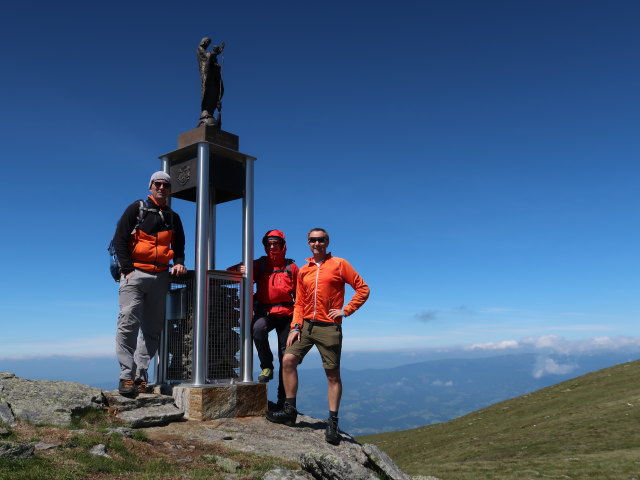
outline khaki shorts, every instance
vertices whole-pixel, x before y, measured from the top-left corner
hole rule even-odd
[[[285,349],[285,353],[295,355],[302,361],[304,357],[315,344],[321,356],[323,368],[328,369],[334,369],[340,367],[340,362],[342,342],[342,334],[341,325],[322,322],[311,322],[305,319],[301,333],[301,339]]]

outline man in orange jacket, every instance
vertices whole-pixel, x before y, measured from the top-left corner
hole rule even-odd
[[[180,217],[169,207],[168,202],[171,192],[171,177],[163,171],[157,171],[151,175],[149,187],[151,193],[145,202],[137,201],[128,206],[118,223],[114,237],[115,250],[121,265],[121,274],[119,292],[119,311],[116,335],[116,354],[120,367],[118,391],[122,395],[131,397],[147,391],[147,369],[158,348],[161,331],[164,325],[166,297],[169,285],[169,274],[181,275],[187,272],[184,262],[185,237]]]
[[[283,378],[286,396],[283,410],[267,413],[266,418],[271,422],[294,426],[297,417],[296,400],[298,385],[297,367],[311,348],[315,345],[320,353],[328,383],[329,416],[325,433],[325,440],[332,444],[339,444],[340,438],[338,431],[338,413],[342,390],[340,371],[340,363],[342,340],[342,331],[341,326],[343,318],[351,315],[364,304],[370,293],[369,288],[362,278],[345,259],[331,256],[327,251],[329,243],[329,234],[323,228],[314,228],[308,234],[308,241],[313,257],[307,259],[307,264],[300,268],[296,292],[296,302],[285,354],[283,358]],[[345,284],[349,284],[356,292],[348,304],[344,307]]]

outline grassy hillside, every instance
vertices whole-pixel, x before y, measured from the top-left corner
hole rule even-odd
[[[386,451],[406,473],[436,476],[444,480],[511,479],[545,478],[550,479],[640,479],[640,361],[619,365],[592,373],[519,397],[490,406],[449,422],[409,430],[357,437],[361,443],[374,443]]]

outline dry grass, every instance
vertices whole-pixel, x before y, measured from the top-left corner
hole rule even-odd
[[[261,479],[265,471],[275,468],[300,468],[297,464],[278,459],[237,452],[213,445],[206,445],[193,441],[187,442],[181,437],[168,436],[157,442],[146,439],[143,434],[137,432],[133,439],[116,434],[107,434],[106,427],[121,425],[113,418],[102,413],[97,416],[90,414],[88,418],[78,418],[73,428],[82,430],[59,429],[54,427],[19,424],[13,428],[8,440],[22,442],[41,442],[58,445],[52,449],[36,451],[35,458],[27,460],[10,460],[0,458],[0,480],[72,480],[88,479],[167,480],[202,479],[213,480],[227,478],[229,474],[203,456],[216,455],[232,459],[241,464],[235,480],[254,480]],[[90,448],[101,443],[112,458],[97,457],[89,453]]]

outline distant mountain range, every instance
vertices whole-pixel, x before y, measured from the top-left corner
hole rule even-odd
[[[495,403],[531,392],[592,371],[636,359],[639,356],[620,352],[572,355],[526,353],[474,359],[448,359],[429,361],[385,369],[372,369],[355,371],[343,369],[343,394],[340,413],[340,427],[354,435],[401,430],[450,420]],[[327,415],[326,382],[323,369],[300,371],[300,385],[298,397],[298,408],[311,416],[322,418]]]
[[[591,353],[562,354],[550,352],[540,353],[515,353],[508,355],[472,358],[449,358],[430,360],[389,368],[354,369],[343,367],[342,373],[344,388],[340,413],[340,427],[354,435],[361,435],[407,429],[447,421],[503,400],[515,397],[602,368],[637,359],[640,355],[637,351],[614,350]],[[0,359],[0,371],[8,371],[25,378],[75,381],[108,390],[116,388],[117,378],[117,363],[113,357],[91,357],[87,358],[56,356],[25,359]],[[305,359],[305,369],[301,369],[298,406],[301,411],[314,417],[323,418],[327,415],[326,380],[323,369],[308,367],[320,365],[318,358]],[[370,354],[349,354],[348,365],[384,364],[386,354],[390,364],[399,361],[393,352],[382,353]],[[274,401],[277,381],[269,383],[269,397]]]
[[[408,474],[460,480],[482,479],[503,480],[542,478],[585,480],[604,479],[630,480],[640,478],[638,421],[640,417],[640,360],[618,365],[576,377],[549,387],[492,405],[447,422],[412,429],[357,437],[359,442],[377,444]]]

